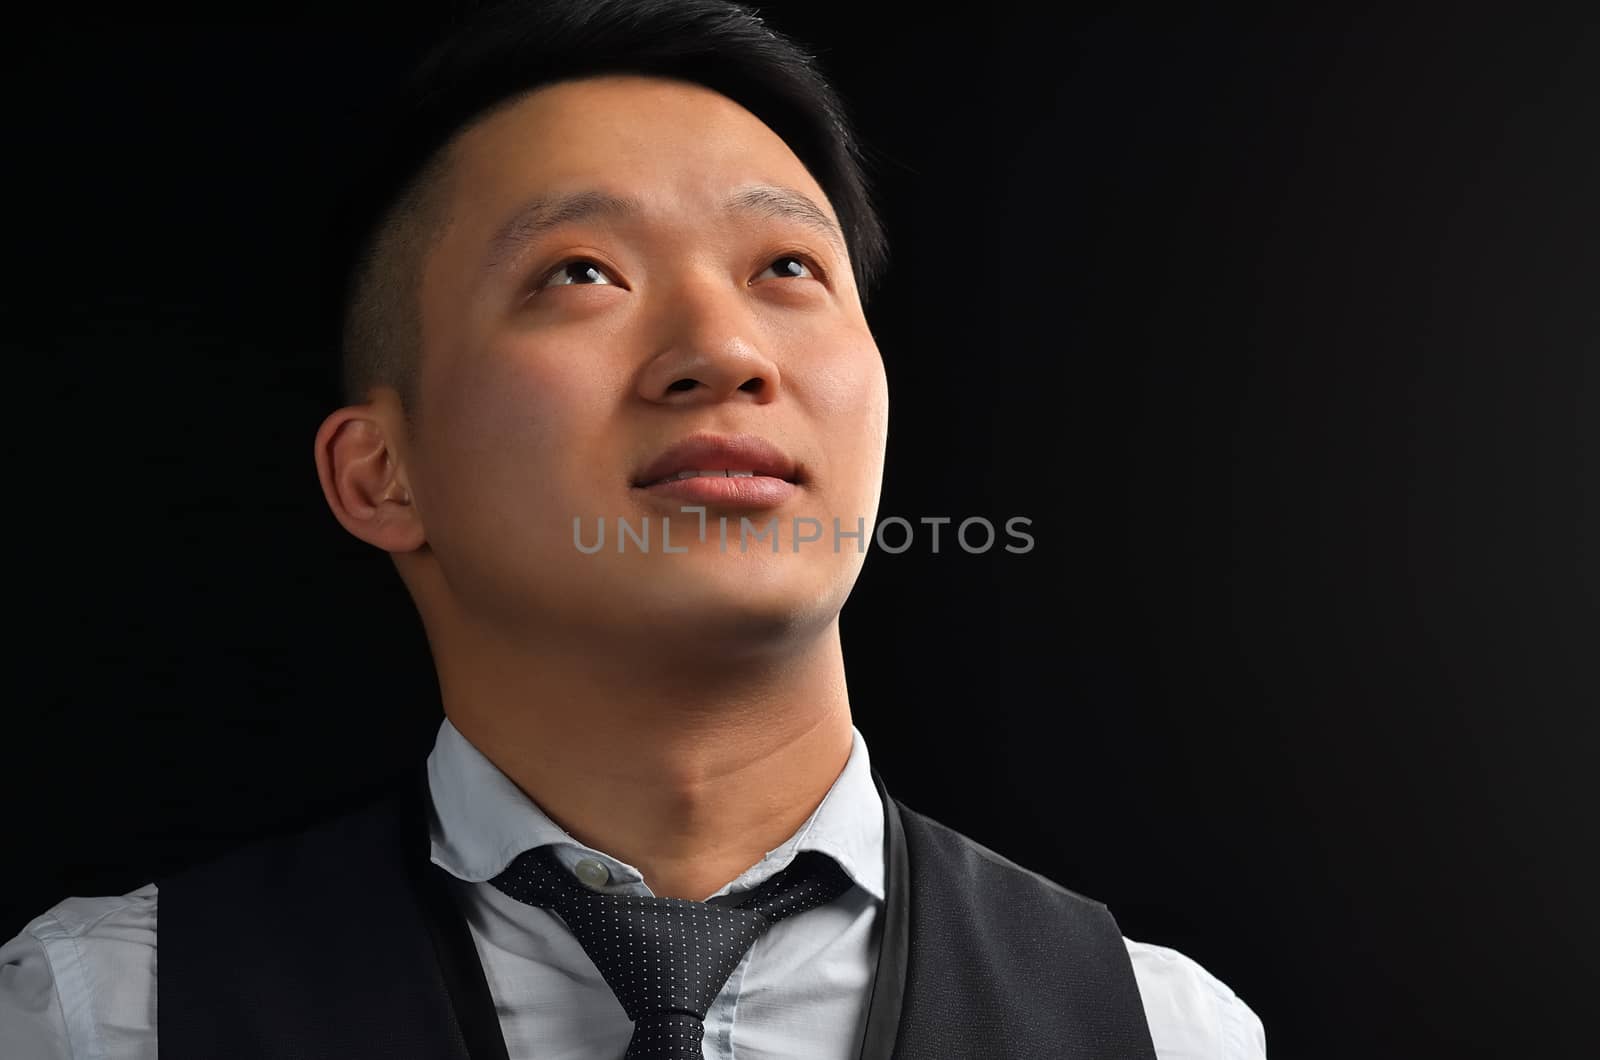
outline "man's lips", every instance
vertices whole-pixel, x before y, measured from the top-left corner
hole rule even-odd
[[[647,495],[697,504],[760,508],[780,506],[798,491],[799,485],[781,478],[764,475],[735,476],[703,476],[664,479],[651,485],[638,488]]]
[[[802,483],[801,471],[797,463],[771,443],[753,434],[719,435],[701,432],[680,440],[652,460],[634,475],[631,483],[634,487],[653,490],[671,488],[713,492],[715,496],[732,495],[745,488],[770,488],[777,483],[793,487]],[[683,472],[722,472],[718,477],[679,478]]]

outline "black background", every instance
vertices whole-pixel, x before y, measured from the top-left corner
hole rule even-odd
[[[1271,1056],[1561,1056],[1582,1049],[1597,939],[1594,887],[1600,564],[1593,551],[1600,455],[1595,362],[1600,350],[1600,31],[1580,21],[1365,16],[1172,19],[1121,9],[903,14],[780,2],[763,10],[820,55],[875,150],[894,262],[868,313],[891,378],[891,440],[880,516],[1031,517],[1032,553],[969,555],[951,546],[872,554],[842,619],[856,721],[892,791],[909,805],[1110,906],[1128,936],[1181,949],[1232,986],[1264,1019]],[[77,16],[21,37],[12,69],[4,350],[13,388],[9,510],[18,688],[8,713],[4,935],[64,896],[122,893],[177,867],[361,795],[432,745],[438,696],[419,623],[387,557],[343,533],[323,503],[311,458],[312,434],[333,405],[331,348],[313,329],[311,286],[331,168],[371,92],[398,69],[413,21],[285,12],[256,17]]]

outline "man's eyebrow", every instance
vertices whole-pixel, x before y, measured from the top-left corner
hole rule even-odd
[[[837,223],[809,197],[792,188],[769,185],[757,185],[737,192],[724,202],[725,209],[759,213],[765,216],[785,219],[813,229],[827,239],[842,260],[849,257],[843,235]]]
[[[626,217],[641,214],[645,210],[639,199],[595,190],[585,190],[563,194],[539,197],[524,204],[499,226],[488,242],[483,266],[486,272],[498,271],[516,257],[525,246],[549,230],[568,223]],[[841,258],[849,258],[845,241],[838,224],[809,197],[794,189],[775,185],[756,185],[739,190],[723,202],[725,210],[785,219],[812,229],[825,237]]]
[[[521,249],[547,231],[564,224],[581,221],[622,217],[642,213],[642,205],[638,199],[592,190],[564,194],[539,197],[524,204],[502,223],[488,242],[484,268],[487,273],[497,271],[515,257]]]

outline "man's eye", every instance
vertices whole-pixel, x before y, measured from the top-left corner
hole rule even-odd
[[[539,287],[579,285],[604,285],[614,283],[598,264],[589,259],[573,259],[559,265],[540,283]]]
[[[810,264],[804,258],[791,254],[785,254],[775,259],[762,274],[774,270],[780,277],[797,278],[818,278]]]

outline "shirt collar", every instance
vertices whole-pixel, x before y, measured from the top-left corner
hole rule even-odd
[[[552,844],[560,860],[570,869],[582,858],[597,859],[609,869],[611,883],[599,889],[606,893],[651,894],[638,869],[604,852],[581,843],[555,823],[445,718],[426,766],[435,813],[430,823],[432,861],[465,882],[484,882],[500,874],[519,853]],[[751,890],[788,865],[801,850],[814,850],[830,855],[860,887],[881,902],[884,898],[883,805],[871,772],[865,737],[852,725],[853,744],[844,769],[809,818],[788,839],[710,897]]]

